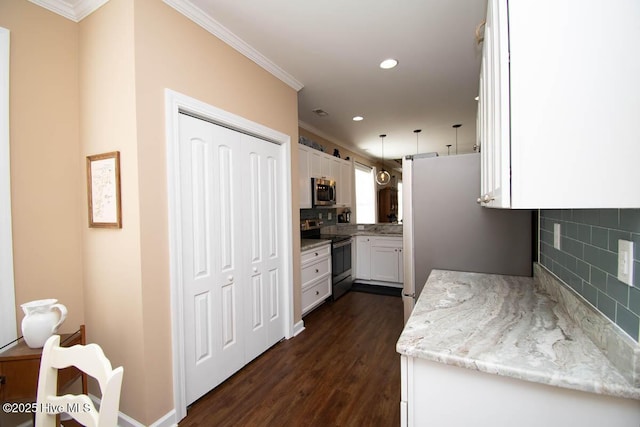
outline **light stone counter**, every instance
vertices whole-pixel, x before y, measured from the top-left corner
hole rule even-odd
[[[301,239],[301,250],[302,252],[320,247],[327,244],[331,244],[331,240],[325,239]]]
[[[625,398],[640,399],[640,388],[632,386],[585,333],[569,316],[563,307],[550,298],[548,294],[534,285],[534,278],[433,270],[397,343],[397,351],[403,355],[513,378],[571,389]]]

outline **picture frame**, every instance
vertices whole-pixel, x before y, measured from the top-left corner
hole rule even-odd
[[[106,153],[88,156],[86,157],[87,179],[88,204],[89,228],[122,228],[122,222],[120,180],[120,151],[115,151]]]

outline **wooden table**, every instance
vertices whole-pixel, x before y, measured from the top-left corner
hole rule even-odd
[[[42,348],[34,349],[28,347],[21,337],[16,345],[0,353],[0,402],[32,402],[36,401],[38,378]],[[82,392],[87,395],[87,376],[74,367],[59,370],[58,385],[58,392],[62,391],[82,376]],[[81,325],[79,330],[71,334],[61,334],[61,347],[68,347],[78,344],[86,345],[85,326]]]

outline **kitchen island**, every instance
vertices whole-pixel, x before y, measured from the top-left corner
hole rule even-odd
[[[596,426],[640,426],[640,388],[617,368],[569,315],[564,307],[538,286],[534,278],[433,270],[397,344],[402,362],[402,425],[443,425],[542,426],[565,425]]]

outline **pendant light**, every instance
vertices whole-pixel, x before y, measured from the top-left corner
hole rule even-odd
[[[416,154],[420,153],[419,152],[419,143],[418,138],[419,140],[419,134],[421,131],[421,129],[417,129],[413,131],[416,135]]]
[[[380,137],[381,137],[382,147],[382,167],[376,174],[375,178],[376,182],[380,185],[387,185],[390,181],[390,174],[384,168],[384,139],[386,136],[386,134],[381,134]]]
[[[451,127],[455,128],[456,137],[455,144],[455,154],[458,154],[458,128],[459,128],[463,125],[461,124],[455,124]]]

